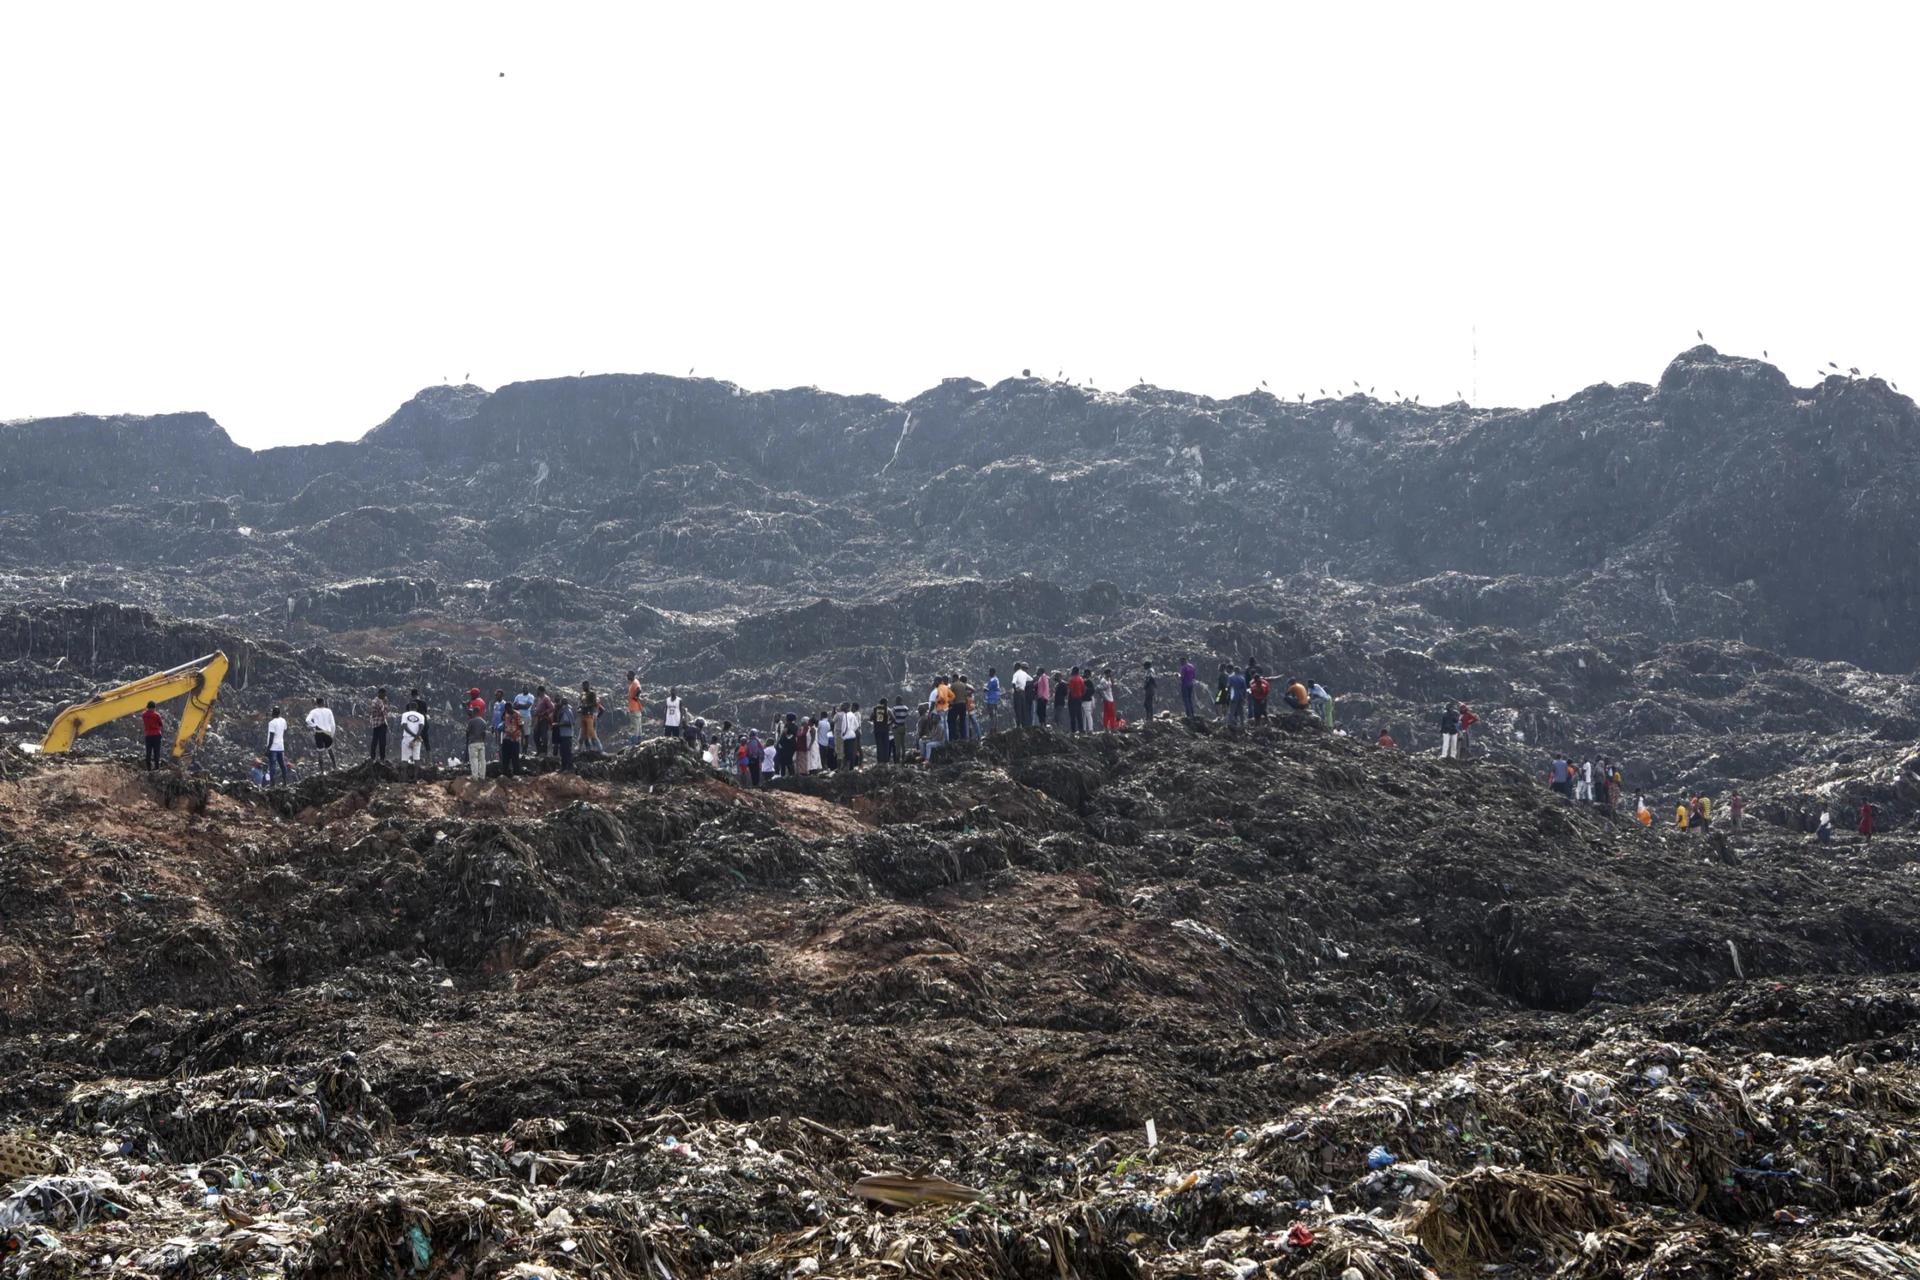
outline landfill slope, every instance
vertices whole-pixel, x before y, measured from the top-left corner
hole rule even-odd
[[[678,1275],[1453,1275],[1496,1264],[1512,1275],[1892,1275],[1913,1262],[1916,946],[1910,836],[1823,847],[1774,825],[1690,838],[1566,805],[1500,762],[1409,758],[1290,715],[1248,731],[1169,719],[1081,739],[1027,730],[941,751],[932,769],[876,768],[745,791],[665,741],[529,780],[407,779],[376,765],[278,790],[147,777],[125,763],[11,756],[0,789],[0,874],[8,884],[0,948],[0,1126],[45,1158],[0,1194],[5,1274]],[[894,1209],[856,1193],[863,1177],[937,1175],[983,1198]]]

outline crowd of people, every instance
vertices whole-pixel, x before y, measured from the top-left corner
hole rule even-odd
[[[737,771],[748,784],[875,763],[929,762],[936,747],[1013,727],[1047,728],[1074,734],[1117,730],[1129,723],[1120,713],[1120,683],[1112,666],[1049,669],[1017,661],[1004,682],[994,666],[977,685],[966,674],[940,675],[918,702],[882,696],[868,710],[851,701],[776,718],[765,730],[697,717],[677,686],[667,689],[651,722],[638,672],[628,671],[624,707],[610,708],[587,680],[575,692],[534,685],[485,697],[477,686],[457,701],[463,725],[454,735],[465,753],[449,752],[443,763],[468,768],[477,780],[495,762],[505,777],[527,772],[532,759],[556,759],[561,770],[572,769],[577,751],[604,751],[600,729],[607,716],[624,714],[625,740],[630,744],[655,731],[688,740],[719,768]],[[1184,715],[1213,714],[1230,725],[1266,719],[1276,690],[1282,708],[1333,723],[1334,699],[1320,683],[1294,680],[1281,687],[1255,664],[1222,664],[1210,689],[1190,659],[1183,659],[1174,676]],[[399,763],[415,767],[437,762],[434,714],[418,689],[412,689],[397,710],[384,687],[363,708],[369,727],[367,758],[386,761],[397,728]],[[285,709],[277,704],[268,715],[264,753],[248,770],[254,781],[271,786],[291,782]],[[336,767],[337,721],[325,698],[317,697],[303,720],[313,739],[312,765],[322,773]],[[1159,676],[1147,661],[1134,682],[1145,718],[1157,711]],[[148,725],[150,762],[159,733],[157,713]]]
[[[778,716],[766,730],[698,717],[675,686],[659,702],[657,732],[687,741],[711,764],[755,788],[775,779],[882,764],[929,763],[940,744],[978,738],[1007,727],[1052,729],[1072,734],[1118,730],[1129,722],[1119,714],[1119,686],[1112,666],[1048,669],[1017,662],[1005,682],[993,666],[977,686],[965,674],[939,675],[919,702],[882,696],[867,709],[853,701]],[[573,769],[576,751],[602,751],[601,724],[624,710],[626,741],[633,744],[651,732],[638,672],[628,671],[624,708],[609,708],[588,680],[575,692],[523,685],[515,694],[496,688],[490,701],[474,686],[460,702],[463,751],[444,760],[482,780],[493,763],[508,778],[530,771],[530,759],[555,759],[562,770]],[[1175,675],[1182,713],[1193,718],[1209,713],[1230,724],[1266,719],[1276,683],[1256,666],[1222,664],[1210,689],[1202,684],[1191,658],[1183,659]],[[397,721],[400,763],[417,767],[434,761],[432,713],[418,688],[410,690],[396,717],[386,688],[379,688],[366,707],[369,759],[384,760]],[[1610,817],[1620,811],[1625,772],[1609,757],[1579,759],[1555,752],[1546,766],[1545,783],[1568,804],[1591,805]],[[265,751],[248,772],[262,786],[291,782],[285,710],[275,705],[266,724]],[[1451,702],[1437,716],[1440,758],[1466,758],[1477,717],[1465,702]],[[312,759],[320,773],[336,767],[337,720],[325,697],[316,697],[303,719],[313,741]],[[1293,679],[1280,692],[1280,708],[1334,725],[1334,699],[1320,683]],[[1715,823],[1713,798],[1699,793],[1677,799],[1673,827],[1683,833],[1708,833]],[[148,770],[160,767],[164,718],[151,701],[140,715]],[[1157,710],[1158,677],[1148,661],[1135,681],[1142,712],[1150,719]],[[1636,791],[1628,816],[1648,829],[1658,822],[1644,795]],[[1743,827],[1747,801],[1736,788],[1725,807],[1731,829]],[[1864,840],[1875,831],[1876,808],[1863,801],[1854,827]],[[1832,840],[1832,814],[1823,810],[1814,831],[1818,840]],[[1380,748],[1398,749],[1390,732],[1382,727],[1374,740]]]

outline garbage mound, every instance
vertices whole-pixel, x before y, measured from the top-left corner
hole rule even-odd
[[[1920,1235],[1920,1077],[1913,1034],[1920,913],[1907,889],[1918,851],[1904,831],[1840,849],[1768,823],[1713,841],[1565,801],[1498,760],[1410,756],[1286,715],[1248,728],[1160,719],[1104,736],[1021,730],[936,748],[929,766],[875,767],[745,788],[677,741],[625,744],[573,774],[499,779],[367,764],[278,790],[218,783],[185,805],[172,785],[114,761],[46,760],[0,783],[0,1177],[0,1275],[605,1276],[1283,1277],[1590,1276],[1903,1275]]]

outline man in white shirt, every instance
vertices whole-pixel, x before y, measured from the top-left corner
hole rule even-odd
[[[682,737],[682,700],[678,694],[677,688],[671,688],[665,703],[664,722],[667,737]]]
[[[327,706],[324,698],[315,697],[313,709],[306,716],[305,723],[312,730],[317,763],[321,772],[325,772],[331,767],[338,767],[333,748],[336,726],[334,714]]]
[[[1032,722],[1032,712],[1029,687],[1033,679],[1025,664],[1016,662],[1011,680],[1016,727],[1028,727]]]
[[[401,733],[401,746],[400,759],[403,764],[418,765],[423,758],[424,738],[427,720],[420,703],[414,702],[400,715]]]
[[[272,707],[267,727],[268,739],[268,771],[269,785],[273,785],[276,772],[281,784],[290,783],[290,773],[285,756],[285,737],[288,726],[280,706]]]
[[[857,768],[860,763],[860,739],[861,719],[858,712],[858,704],[843,704],[839,716],[838,732],[841,740],[840,755],[844,768],[850,769]]]

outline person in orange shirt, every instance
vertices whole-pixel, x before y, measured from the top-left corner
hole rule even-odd
[[[644,704],[641,695],[641,687],[635,670],[630,670],[628,674],[627,696],[626,705],[633,739],[637,741],[644,736],[643,720]]]

